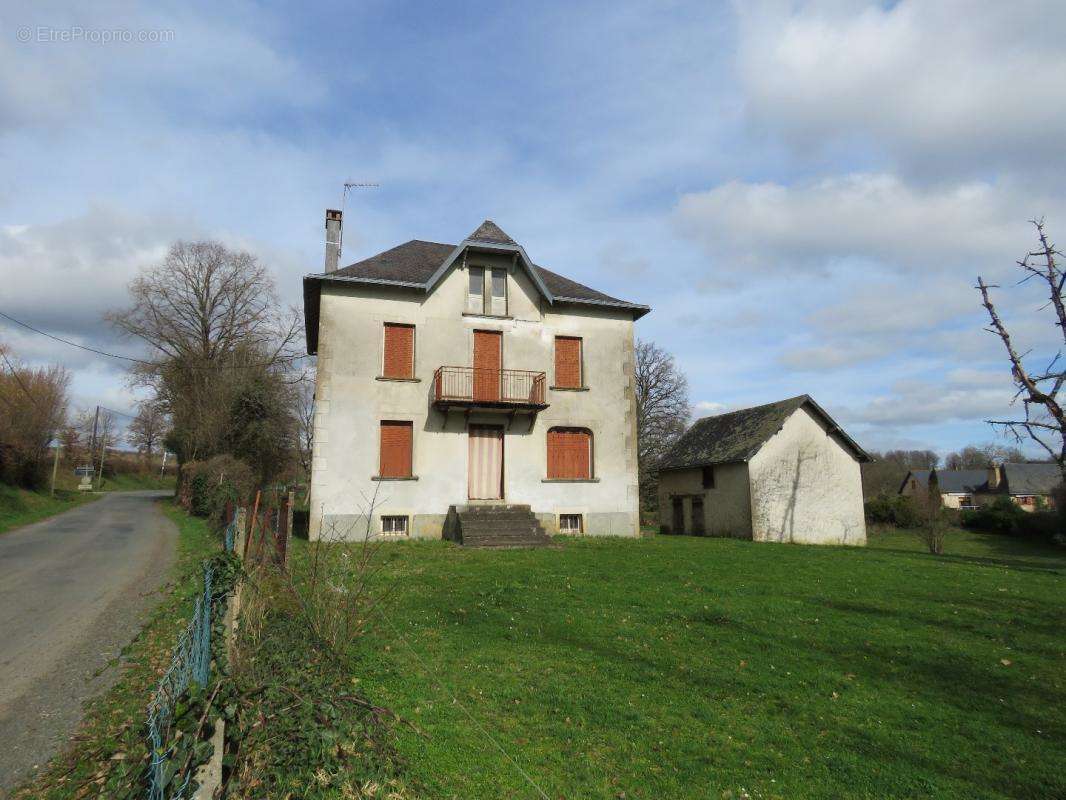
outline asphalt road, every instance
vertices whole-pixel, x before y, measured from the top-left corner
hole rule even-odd
[[[81,718],[83,702],[111,685],[119,674],[114,662],[142,625],[174,556],[177,531],[153,501],[168,492],[113,493],[54,518],[0,535],[0,798],[61,749]]]

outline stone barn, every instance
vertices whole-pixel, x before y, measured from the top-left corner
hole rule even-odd
[[[865,545],[866,539],[860,465],[871,458],[811,397],[806,395],[698,420],[665,456],[660,472],[659,507],[661,528],[664,533],[681,533],[791,543]]]

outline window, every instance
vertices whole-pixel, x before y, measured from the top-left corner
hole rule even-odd
[[[507,274],[506,270],[500,269],[493,269],[491,283],[491,306],[490,313],[497,316],[506,316],[508,312],[507,307]]]
[[[575,428],[553,428],[548,431],[547,440],[547,479],[566,480],[592,480],[592,436],[589,430]]]
[[[381,516],[381,531],[383,534],[406,535],[408,531],[408,516],[396,515]]]
[[[383,478],[407,478],[412,477],[412,450],[413,424],[409,421],[382,421],[380,431],[380,457],[379,476]]]
[[[555,386],[561,388],[583,388],[582,361],[582,338],[572,337],[556,336],[555,341]]]
[[[561,514],[559,517],[559,527],[560,533],[567,534],[579,534],[583,532],[583,518],[581,514]]]
[[[469,277],[468,303],[467,312],[478,314],[483,314],[485,310],[484,301],[484,269],[481,267],[469,267],[468,271]]]
[[[472,266],[468,268],[469,279],[467,313],[507,316],[507,271],[503,269],[490,269]]]
[[[705,489],[711,489],[715,488],[715,481],[714,466],[704,466],[702,469],[702,487]]]
[[[415,327],[411,325],[394,323],[385,323],[384,328],[383,363],[382,376],[388,378],[414,378],[414,339]]]

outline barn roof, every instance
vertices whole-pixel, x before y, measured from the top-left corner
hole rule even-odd
[[[772,436],[781,429],[789,417],[801,408],[806,407],[827,426],[828,431],[837,435],[843,445],[853,453],[859,461],[870,461],[868,454],[836,424],[828,414],[807,394],[776,402],[700,419],[672,447],[660,463],[660,469],[679,469],[750,460]]]

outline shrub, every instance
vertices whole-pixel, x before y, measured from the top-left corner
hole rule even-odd
[[[221,455],[204,462],[190,462],[182,466],[183,480],[180,498],[181,504],[193,514],[202,517],[221,517],[227,502],[237,505],[246,503],[256,484],[253,471],[247,464],[228,455]]]
[[[1049,541],[1054,541],[1063,534],[1063,516],[1056,512],[1046,511],[1026,512],[1005,496],[1000,496],[990,503],[976,510],[963,513],[962,522],[963,526],[970,529],[1005,535]]]
[[[892,525],[902,528],[911,528],[918,527],[922,522],[918,507],[913,498],[901,495],[890,495],[880,494],[865,503],[865,515],[868,522]]]

